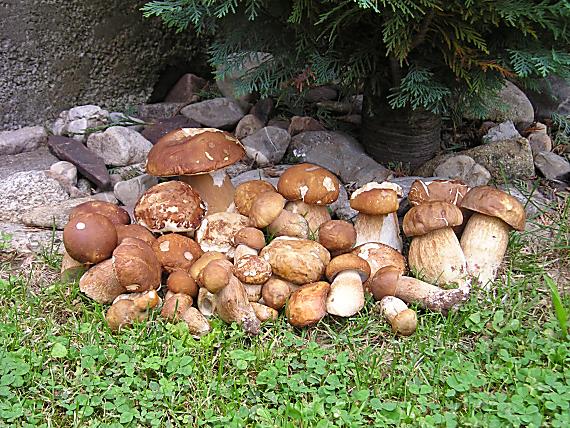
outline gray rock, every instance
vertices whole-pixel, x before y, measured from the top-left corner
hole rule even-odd
[[[565,180],[567,176],[570,177],[570,162],[564,158],[552,152],[542,152],[537,154],[534,161],[536,167],[542,174],[545,178],[553,180]]]
[[[62,243],[63,237],[61,231],[56,231],[27,227],[20,224],[5,222],[0,222],[0,233],[4,234],[9,236],[8,245],[9,250],[19,253],[40,253],[53,250],[61,254],[64,248]]]
[[[300,133],[310,131],[325,131],[326,129],[319,121],[312,117],[308,116],[300,117],[302,116],[293,116],[288,127],[288,131],[291,136],[294,136]]]
[[[181,114],[201,124],[206,127],[210,127],[222,129],[232,129],[239,121],[245,115],[237,101],[230,98],[215,98],[186,106],[181,110]]]
[[[145,191],[158,183],[158,178],[145,174],[128,180],[116,183],[114,187],[114,196],[125,205],[134,205]]]
[[[273,126],[278,127],[285,130],[288,130],[290,125],[290,121],[286,119],[282,119],[274,118],[275,119],[271,119],[267,122],[267,126]]]
[[[248,157],[256,162],[260,166],[265,166],[277,163],[282,159],[289,145],[291,138],[288,132],[280,128],[267,126],[263,128],[251,135],[241,140]]]
[[[116,125],[124,126],[134,131],[139,132],[143,131],[146,123],[142,120],[135,117],[126,115],[122,112],[111,112],[109,115],[109,122],[113,124],[118,124]]]
[[[253,134],[258,131],[264,127],[264,123],[256,116],[252,114],[247,114],[237,124],[234,135],[240,140]]]
[[[71,199],[57,203],[50,203],[33,208],[22,214],[21,218],[21,222],[27,226],[52,229],[54,227],[58,230],[63,230],[69,219],[69,214],[73,208],[85,202],[92,201],[97,199],[93,197],[84,197]]]
[[[77,168],[72,163],[65,161],[60,161],[55,163],[50,166],[50,171],[60,175],[66,178],[69,183],[76,184],[77,182]]]
[[[549,76],[548,78],[538,81],[540,92],[527,91],[527,94],[533,104],[535,111],[537,117],[541,119],[545,118],[550,119],[553,113],[556,113],[565,116],[570,115],[570,83],[564,78],[556,76]]]
[[[345,183],[354,183],[361,186],[371,181],[384,181],[391,175],[390,171],[364,153],[362,146],[353,138],[343,133],[327,131],[314,131],[310,132],[304,132],[293,137],[289,146],[288,153],[290,157],[300,162],[314,163],[323,167],[335,174]]]
[[[79,178],[81,179],[78,179],[76,187],[77,187],[79,191],[85,193],[86,195],[90,195],[91,194],[93,190],[92,185],[88,180],[84,178]]]
[[[62,187],[59,182],[51,178],[44,171],[30,171],[28,172],[21,172],[11,175],[0,182],[0,200],[4,202],[0,206],[0,221],[14,222],[18,222],[23,214],[24,214],[32,208],[42,205],[53,204],[69,199],[69,195]]]
[[[487,134],[483,138],[483,143],[488,143],[497,142],[514,138],[520,138],[521,136],[515,127],[512,121],[508,120],[493,127],[488,130]]]
[[[198,92],[206,85],[207,81],[202,78],[190,73],[187,73],[181,77],[172,89],[170,90],[165,99],[166,102],[171,102],[190,103],[195,102],[199,99]]]
[[[252,169],[253,161],[250,161],[247,157],[225,168],[226,173],[231,179],[239,175]]]
[[[106,165],[119,166],[125,166],[134,164],[144,162],[148,153],[152,147],[152,143],[145,139],[142,135],[137,132],[121,126],[114,126],[101,133],[97,133],[90,135],[87,141],[87,147],[95,154],[103,159]]]
[[[269,118],[273,112],[274,108],[274,103],[273,99],[268,97],[269,98],[264,98],[259,100],[251,109],[249,113],[255,116],[265,125],[269,119]]]
[[[530,101],[526,95],[516,86],[507,80],[506,84],[500,92],[498,97],[499,101],[498,105],[489,112],[487,119],[497,122],[503,122],[507,120],[510,120],[518,126],[529,126],[534,120],[534,110]],[[500,102],[505,105],[501,107]]]
[[[358,212],[350,207],[349,201],[348,194],[344,186],[342,184],[339,189],[339,197],[334,203],[330,205],[330,208],[334,216],[335,216],[339,219],[349,221],[353,219],[358,213]]]
[[[329,86],[323,85],[325,86],[321,86],[309,89],[306,93],[304,97],[305,101],[310,102],[315,102],[313,103],[331,100],[336,100],[338,97],[338,92],[336,88]]]
[[[94,128],[107,124],[109,120],[109,115],[108,111],[104,110],[97,106],[93,105],[76,106],[68,111],[63,111],[59,116],[52,129],[54,135],[68,136],[79,141],[85,142],[87,138],[87,129]]]
[[[108,191],[106,192],[102,192],[96,193],[91,197],[96,200],[112,203],[117,205],[119,202],[112,191]]]
[[[47,142],[47,132],[45,128],[40,126],[35,126],[31,127],[26,127],[13,131],[8,131],[0,132],[0,155],[9,155],[27,152],[34,150],[39,146]]]
[[[18,172],[33,171],[41,171],[49,169],[52,164],[59,161],[58,159],[50,153],[47,147],[42,146],[35,150],[13,155],[6,155],[0,156],[0,180],[2,180],[9,176]]]
[[[138,163],[126,166],[119,167],[115,167],[110,170],[110,174],[115,175],[119,177],[119,181],[123,181],[131,179],[146,173],[145,166],[145,162],[140,162],[142,163]]]
[[[153,144],[156,144],[160,138],[172,131],[179,128],[184,128],[201,127],[200,124],[181,115],[173,116],[175,117],[160,120],[152,124],[145,127],[141,134]]]
[[[476,163],[471,157],[463,155],[457,155],[446,160],[434,170],[434,175],[446,178],[463,180],[469,187],[474,187],[487,184],[491,178],[491,174],[482,166]]]
[[[138,106],[138,116],[146,121],[157,120],[165,119],[170,118],[178,114],[181,110],[188,103],[184,103],[162,102],[164,103],[145,104]]]

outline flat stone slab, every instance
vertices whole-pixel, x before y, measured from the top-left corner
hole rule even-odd
[[[8,246],[8,251],[14,251],[18,253],[39,253],[52,250],[58,253],[63,253],[63,233],[60,231],[55,231],[44,229],[39,229],[25,226],[20,224],[5,222],[0,222],[0,233],[9,235]]]
[[[59,161],[59,159],[52,155],[49,151],[47,147],[43,146],[33,151],[17,154],[0,156],[0,180],[19,172],[50,170],[51,165]]]
[[[48,139],[48,145],[50,149],[59,159],[69,161],[77,167],[78,172],[102,190],[111,189],[111,178],[103,160],[88,149],[80,142],[73,139],[59,136],[50,136]]]

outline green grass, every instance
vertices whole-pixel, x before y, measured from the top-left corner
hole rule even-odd
[[[276,323],[264,325],[260,337],[246,337],[239,328],[214,320],[212,333],[197,341],[188,335],[184,325],[168,325],[153,314],[151,321],[112,335],[103,320],[104,308],[81,296],[76,285],[48,281],[50,274],[38,274],[56,262],[51,256],[32,271],[3,267],[0,284],[0,426],[91,427],[115,426],[326,427],[391,426],[570,427],[570,341],[565,339],[551,302],[551,291],[543,275],[567,272],[570,253],[567,203],[558,221],[542,226],[553,235],[540,250],[529,250],[525,234],[512,235],[505,272],[489,294],[479,290],[458,312],[445,315],[420,311],[418,332],[407,339],[393,336],[388,325],[374,309],[371,300],[359,315],[348,320],[329,318],[308,330],[295,330],[281,317]],[[561,306],[570,308],[568,283],[557,277]]]

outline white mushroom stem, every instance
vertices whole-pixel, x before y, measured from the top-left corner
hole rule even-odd
[[[414,237],[411,244],[408,257],[410,268],[427,281],[437,285],[441,285],[462,282],[466,274],[466,260],[458,239],[452,228],[445,228],[432,231],[424,235]]]
[[[403,245],[398,221],[397,212],[384,215],[369,215],[360,213],[356,218],[354,225],[357,233],[357,237],[356,246],[371,242],[379,242],[389,246],[402,253]]]
[[[208,214],[227,211],[232,206],[235,190],[230,178],[226,173],[224,168],[213,172],[199,175],[187,176],[179,176],[180,180],[190,185],[195,190],[196,190],[202,199],[206,204]]]
[[[463,233],[460,241],[467,263],[467,270],[469,274],[477,278],[478,282],[487,290],[496,277],[506,251],[511,227],[501,219],[478,213],[474,213],[468,221]]]
[[[211,317],[214,313],[216,309],[216,300],[215,295],[211,293],[204,287],[199,289],[197,301],[197,305],[200,312],[206,317]]]
[[[308,224],[311,232],[315,232],[319,230],[320,225],[329,220],[331,220],[331,216],[328,210],[327,206],[308,204],[300,200],[298,201],[290,201],[285,205],[285,209],[294,213],[299,214],[304,217]]]
[[[330,291],[327,298],[326,305],[326,309],[328,313],[344,317],[348,317],[353,315],[360,311],[364,305],[364,291],[362,283],[362,278],[357,270],[347,270],[338,274],[332,282]]]
[[[257,256],[258,255],[258,251],[244,244],[238,244],[236,248],[235,249],[233,257],[234,261],[234,262],[238,260],[247,255],[253,255]]]
[[[407,307],[406,303],[397,297],[391,296],[385,296],[380,302],[380,310],[383,315],[391,325],[394,332],[401,335],[408,336],[412,334],[416,330],[417,324],[417,316],[415,312]]]

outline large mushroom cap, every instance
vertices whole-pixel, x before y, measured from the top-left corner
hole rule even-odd
[[[343,251],[348,251],[355,245],[357,237],[357,233],[352,223],[342,220],[330,220],[320,225],[318,236],[318,241],[328,250],[332,252]]]
[[[159,237],[155,242],[152,247],[159,261],[166,271],[171,272],[179,269],[189,272],[194,262],[202,256],[203,252],[198,244],[190,238],[173,233]]]
[[[102,215],[93,213],[75,215],[66,225],[63,232],[63,240],[65,248],[68,254],[75,260],[82,263],[98,263],[110,257],[117,244],[117,234],[113,223],[106,217]]]
[[[120,207],[112,203],[104,201],[87,201],[73,208],[69,215],[69,220],[71,220],[77,216],[83,214],[91,213],[103,215],[109,219],[114,225],[128,225],[130,222],[130,217],[127,211]]]
[[[195,230],[199,225],[205,213],[205,208],[199,195],[194,191],[190,185],[179,181],[168,181],[154,186],[147,190],[141,197],[135,206],[134,213],[136,219],[139,224],[154,232],[190,232]]]
[[[352,250],[352,253],[367,261],[371,268],[370,278],[372,278],[377,271],[383,267],[388,266],[395,266],[400,272],[402,275],[406,270],[406,262],[404,256],[392,247],[381,243],[374,242],[372,243],[367,243],[359,246]]]
[[[286,308],[286,315],[289,322],[293,326],[301,328],[315,324],[327,314],[326,309],[326,301],[330,288],[330,284],[323,281],[310,283],[303,286],[291,294],[289,301]]]
[[[278,190],[287,200],[292,201],[301,200],[307,204],[324,205],[330,204],[337,200],[339,193],[339,181],[337,177],[327,170],[319,166],[307,163],[302,163],[289,168],[282,174],[278,182]]]
[[[212,128],[181,128],[167,134],[158,141],[148,153],[146,169],[150,175],[162,177],[184,175],[196,175],[208,173],[226,167],[235,163],[245,156],[245,151],[239,140],[227,132]]]
[[[265,283],[272,275],[272,270],[271,266],[264,258],[254,255],[246,255],[235,262],[234,271],[235,276],[243,283],[246,284],[260,285]]]
[[[463,216],[461,210],[455,205],[449,203],[439,202],[427,202],[413,207],[405,214],[403,222],[403,230],[406,236],[419,236],[439,229],[461,225],[463,221]]]
[[[151,246],[142,240],[135,238],[125,238],[121,244],[113,251],[113,266],[120,284],[131,292],[141,292],[156,289],[160,286],[161,276],[161,266]]]
[[[241,184],[236,187],[234,197],[234,201],[236,208],[241,215],[249,216],[250,210],[254,200],[259,194],[267,192],[278,192],[273,185],[263,180],[252,180]]]
[[[471,189],[464,197],[461,203],[461,207],[486,215],[499,218],[509,225],[513,228],[520,231],[524,230],[526,218],[524,208],[520,202],[512,196],[502,191],[489,186],[480,186]]]
[[[458,206],[470,188],[461,180],[434,180],[430,182],[424,182],[420,180],[415,180],[412,185],[409,192],[408,197],[410,204],[414,206],[427,202],[431,202],[438,201],[450,203]]]
[[[218,212],[206,216],[203,220],[199,228],[195,234],[196,240],[203,251],[215,251],[228,254],[228,257],[233,258],[233,238],[235,234],[245,227],[249,226],[249,219],[239,213],[223,212]]]
[[[350,206],[361,213],[369,215],[383,215],[398,211],[399,206],[398,195],[397,191],[391,187],[388,187],[383,183],[370,182],[353,192],[350,199]],[[389,184],[393,183],[385,183]]]

